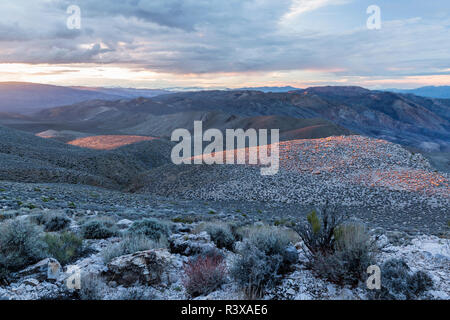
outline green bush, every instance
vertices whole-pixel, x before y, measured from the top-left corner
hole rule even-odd
[[[335,231],[344,221],[344,216],[339,214],[334,210],[329,210],[327,206],[325,206],[320,217],[315,210],[307,215],[307,223],[299,223],[293,228],[299,235],[304,244],[305,248],[304,252],[310,263],[310,265],[314,264],[317,256],[320,255],[324,256],[333,253],[335,250]]]
[[[375,259],[376,247],[370,240],[369,234],[363,225],[353,224],[346,224],[335,228],[335,236],[334,251],[325,255],[320,253],[315,255],[315,261],[311,268],[320,276],[326,278],[334,283],[343,284],[355,285],[366,277],[366,271],[368,266],[375,264]]]
[[[147,238],[143,235],[139,235],[134,235],[128,236],[123,239],[119,243],[113,244],[106,248],[103,252],[103,258],[106,263],[108,263],[115,258],[121,256],[134,253],[136,252],[159,248],[167,248],[167,241],[161,238],[159,242]]]
[[[261,297],[264,293],[265,289],[273,287],[281,278],[283,273],[288,270],[292,261],[287,249],[290,243],[290,239],[288,235],[277,228],[262,227],[250,231],[248,238],[244,239],[242,246],[239,251],[239,257],[235,260],[230,273],[237,283],[250,298]]]
[[[116,227],[107,221],[99,219],[95,219],[86,222],[82,225],[81,230],[84,238],[89,239],[104,239],[109,238],[118,234]]]
[[[129,234],[134,235],[144,235],[155,241],[159,241],[162,238],[167,238],[170,234],[170,229],[168,224],[152,218],[146,218],[139,221],[134,222],[128,230]]]
[[[6,274],[11,271],[17,271],[46,257],[46,253],[47,247],[41,236],[42,234],[38,227],[26,221],[18,220],[11,220],[3,223],[0,227],[0,268],[4,271],[1,273]]]
[[[72,262],[82,255],[83,251],[82,239],[74,234],[68,232],[64,232],[60,234],[45,234],[44,240],[48,247],[48,251],[51,256],[57,260],[63,265],[67,264]]]

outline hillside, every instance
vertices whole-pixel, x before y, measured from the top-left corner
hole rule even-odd
[[[31,182],[50,182],[83,184],[115,188],[122,188],[130,183],[138,175],[151,167],[167,163],[171,148],[170,143],[159,140],[142,142],[135,146],[128,146],[110,151],[100,151],[81,148],[69,145],[50,139],[40,138],[28,133],[6,128],[0,126],[0,160],[1,164],[0,171],[0,180]],[[139,158],[139,154],[148,155],[144,158]],[[150,152],[153,156],[148,156]]]
[[[411,94],[424,97],[435,98],[446,99],[450,99],[450,86],[424,86],[426,87],[422,87],[414,89],[386,89],[386,91],[396,92],[400,93]]]
[[[263,122],[268,128],[279,127],[285,139],[315,138],[352,133],[362,134],[417,148],[422,151],[431,152],[450,152],[450,100],[432,99],[411,95],[369,90],[358,87],[314,87],[289,92],[267,93],[256,91],[209,91],[174,93],[150,98],[114,101],[105,101],[99,100],[79,103],[74,105],[43,110],[35,115],[35,133],[51,129],[56,130],[68,130],[101,134],[121,134],[159,136],[169,136],[173,130],[180,127],[190,129],[194,120],[204,120],[206,128],[222,128],[251,127],[260,128]],[[21,129],[32,128],[17,121],[13,126]],[[320,118],[323,123],[316,123]]]
[[[9,112],[23,114],[30,114],[46,108],[64,105],[69,105],[85,101],[100,99],[105,100],[115,100],[136,98],[142,96],[147,97],[151,97],[169,92],[162,90],[147,90],[116,88],[101,88],[79,87],[68,87],[22,82],[0,82],[0,112]]]
[[[197,199],[220,201],[232,200],[239,201],[263,201],[287,203],[296,203],[303,207],[327,200],[334,204],[349,208],[363,207],[377,215],[384,210],[398,211],[405,215],[430,212],[434,209],[433,216],[439,211],[444,214],[450,204],[449,175],[435,172],[426,159],[419,154],[413,154],[398,145],[381,140],[356,136],[322,138],[280,142],[280,171],[274,176],[261,176],[259,169],[255,166],[233,165],[184,165],[180,166],[168,165],[153,169],[139,183],[144,186],[140,191],[178,198]]]

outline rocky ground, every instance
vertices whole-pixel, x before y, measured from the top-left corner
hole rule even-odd
[[[177,232],[169,238],[185,250],[181,251],[175,248],[145,251],[119,257],[109,263],[104,262],[103,253],[106,248],[121,240],[116,237],[99,240],[85,240],[84,244],[92,253],[76,261],[69,266],[61,266],[55,259],[46,259],[20,272],[15,281],[0,287],[0,298],[17,300],[42,299],[78,299],[77,291],[67,288],[68,277],[74,274],[72,270],[100,278],[103,282],[95,282],[95,295],[86,298],[105,299],[192,299],[186,294],[183,284],[183,265],[196,249],[205,250],[214,246],[207,233],[192,234],[195,224],[180,224],[175,225]],[[392,233],[389,237],[383,235],[378,242],[380,249],[380,263],[392,257],[402,257],[413,270],[420,270],[428,272],[434,281],[434,287],[420,298],[425,299],[450,299],[449,269],[450,265],[450,240],[424,235],[413,238]],[[262,299],[294,299],[298,300],[325,299],[354,300],[367,299],[368,290],[362,282],[356,287],[340,286],[319,278],[303,264],[302,243],[297,243],[299,261],[277,286],[266,293]],[[212,293],[194,299],[239,299],[246,298],[229,277],[226,283]],[[150,265],[159,264],[164,270],[161,282],[154,283],[144,277]],[[233,252],[223,249],[228,264],[231,265],[236,256]],[[126,229],[132,222],[128,220],[120,220],[116,223]],[[71,225],[72,229],[76,229],[77,225]],[[126,275],[128,280],[123,280]]]
[[[307,211],[300,210],[298,205],[250,202],[212,202],[170,199],[157,196],[125,193],[92,187],[57,184],[28,184],[8,182],[0,182],[0,221],[4,223],[12,219],[33,221],[36,216],[58,214],[67,216],[71,222],[67,230],[78,234],[81,226],[86,219],[107,218],[115,224],[121,233],[125,233],[134,222],[145,217],[161,218],[171,223],[173,232],[169,239],[170,247],[145,251],[118,257],[109,262],[105,261],[104,254],[106,249],[122,240],[117,236],[97,240],[83,239],[84,254],[74,262],[64,265],[52,259],[46,259],[17,273],[12,281],[0,286],[0,298],[5,299],[80,299],[78,291],[67,288],[67,280],[73,270],[78,270],[82,274],[88,274],[96,279],[93,286],[101,288],[83,298],[110,299],[190,299],[184,288],[183,280],[184,274],[183,264],[196,253],[215,247],[208,234],[198,230],[198,226],[207,221],[219,221],[234,222],[249,226],[262,224],[273,225],[283,228],[304,218]],[[407,222],[408,226],[396,220],[384,221],[376,227],[369,224],[372,236],[378,235],[377,245],[380,249],[378,260],[380,264],[392,257],[403,258],[413,271],[420,270],[428,272],[434,281],[434,287],[423,295],[420,299],[450,299],[450,253],[449,226],[441,226],[438,232],[432,232],[438,236],[428,235],[434,226],[431,218],[429,224]],[[367,299],[367,290],[363,282],[355,287],[337,285],[318,277],[305,265],[301,242],[296,242],[298,260],[277,286],[265,293],[263,299]],[[227,276],[227,281],[218,289],[207,295],[198,296],[194,299],[238,299],[246,298],[231,278]],[[148,273],[149,266],[160,265],[164,267],[161,280],[154,282],[143,276]],[[237,256],[236,252],[222,249],[229,267]],[[350,213],[352,219],[367,223],[367,216],[354,211]],[[442,218],[449,218],[445,211]],[[413,220],[403,217],[405,222]],[[81,283],[90,283],[87,279]]]

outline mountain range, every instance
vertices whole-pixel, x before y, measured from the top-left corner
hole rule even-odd
[[[411,94],[420,96],[433,98],[450,99],[450,86],[424,86],[426,87],[422,87],[414,89],[387,89],[386,91],[398,92],[399,93]]]
[[[204,129],[217,128],[224,130],[228,128],[269,128],[279,128],[281,140],[322,138],[331,136],[359,134],[400,144],[420,152],[445,153],[450,152],[450,100],[429,98],[408,94],[370,90],[359,87],[314,87],[283,92],[265,92],[254,90],[220,90],[168,93],[164,91],[150,91],[146,94],[159,94],[152,97],[129,98],[142,91],[136,90],[93,88],[69,88],[24,84],[9,84],[13,89],[29,91],[21,94],[22,102],[36,95],[40,97],[37,101],[51,100],[52,96],[56,97],[52,103],[64,100],[77,99],[85,99],[88,94],[88,100],[62,106],[48,108],[38,107],[33,113],[21,114],[11,108],[0,108],[0,124],[27,131],[47,137],[52,137],[64,142],[97,135],[131,135],[168,138],[174,129],[185,128],[192,130],[194,120],[203,120]],[[118,94],[129,94],[128,98],[115,99]],[[6,93],[11,97],[15,97],[14,90]],[[100,96],[108,95],[108,99],[97,99]],[[438,157],[442,163],[442,154]]]
[[[88,87],[67,87],[43,84],[20,82],[0,82],[0,113],[3,112],[25,114],[30,114],[46,108],[73,104],[79,102],[98,99],[107,100],[112,100],[127,99],[139,97],[151,97],[159,94],[168,93],[169,91],[162,90],[140,89],[114,88]]]

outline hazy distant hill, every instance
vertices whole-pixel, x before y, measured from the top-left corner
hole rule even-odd
[[[271,87],[266,86],[262,87],[252,87],[236,89],[237,90],[250,90],[266,92],[287,92],[295,90],[299,90],[299,88],[291,87],[292,86],[276,87]]]
[[[382,139],[431,152],[450,152],[450,100],[428,98],[407,94],[369,90],[359,87],[329,87],[315,87],[286,92],[266,92],[247,90],[206,91],[165,94],[150,98],[124,99],[111,101],[103,100],[86,101],[71,105],[43,110],[35,114],[35,122],[32,126],[28,121],[18,119],[14,125],[10,119],[8,125],[36,133],[48,130],[67,130],[100,134],[121,134],[155,136],[168,136],[176,128],[191,128],[194,120],[204,120],[204,128],[280,128],[283,139],[320,138],[332,135],[344,135],[351,132]]]
[[[41,84],[18,82],[2,82],[0,85],[0,112],[6,112],[24,114],[29,114],[46,108],[64,105],[69,105],[80,102],[97,99],[108,100],[114,100],[134,98],[141,96],[150,97],[168,92],[160,90],[155,90],[115,88],[99,88],[77,87],[67,87]]]
[[[414,89],[387,89],[386,91],[398,92],[399,93],[412,94],[420,96],[433,98],[450,99],[450,86],[424,86],[426,87],[422,87]]]
[[[167,105],[166,109],[181,111],[194,110],[220,110],[229,114],[246,116],[277,115],[298,118],[322,118],[358,133],[406,145],[416,146],[422,149],[432,151],[445,151],[450,149],[450,100],[441,100],[381,91],[373,91],[358,87],[330,87],[308,88],[286,93],[265,93],[258,91],[207,91],[187,93],[179,93],[155,97],[151,100]]]

